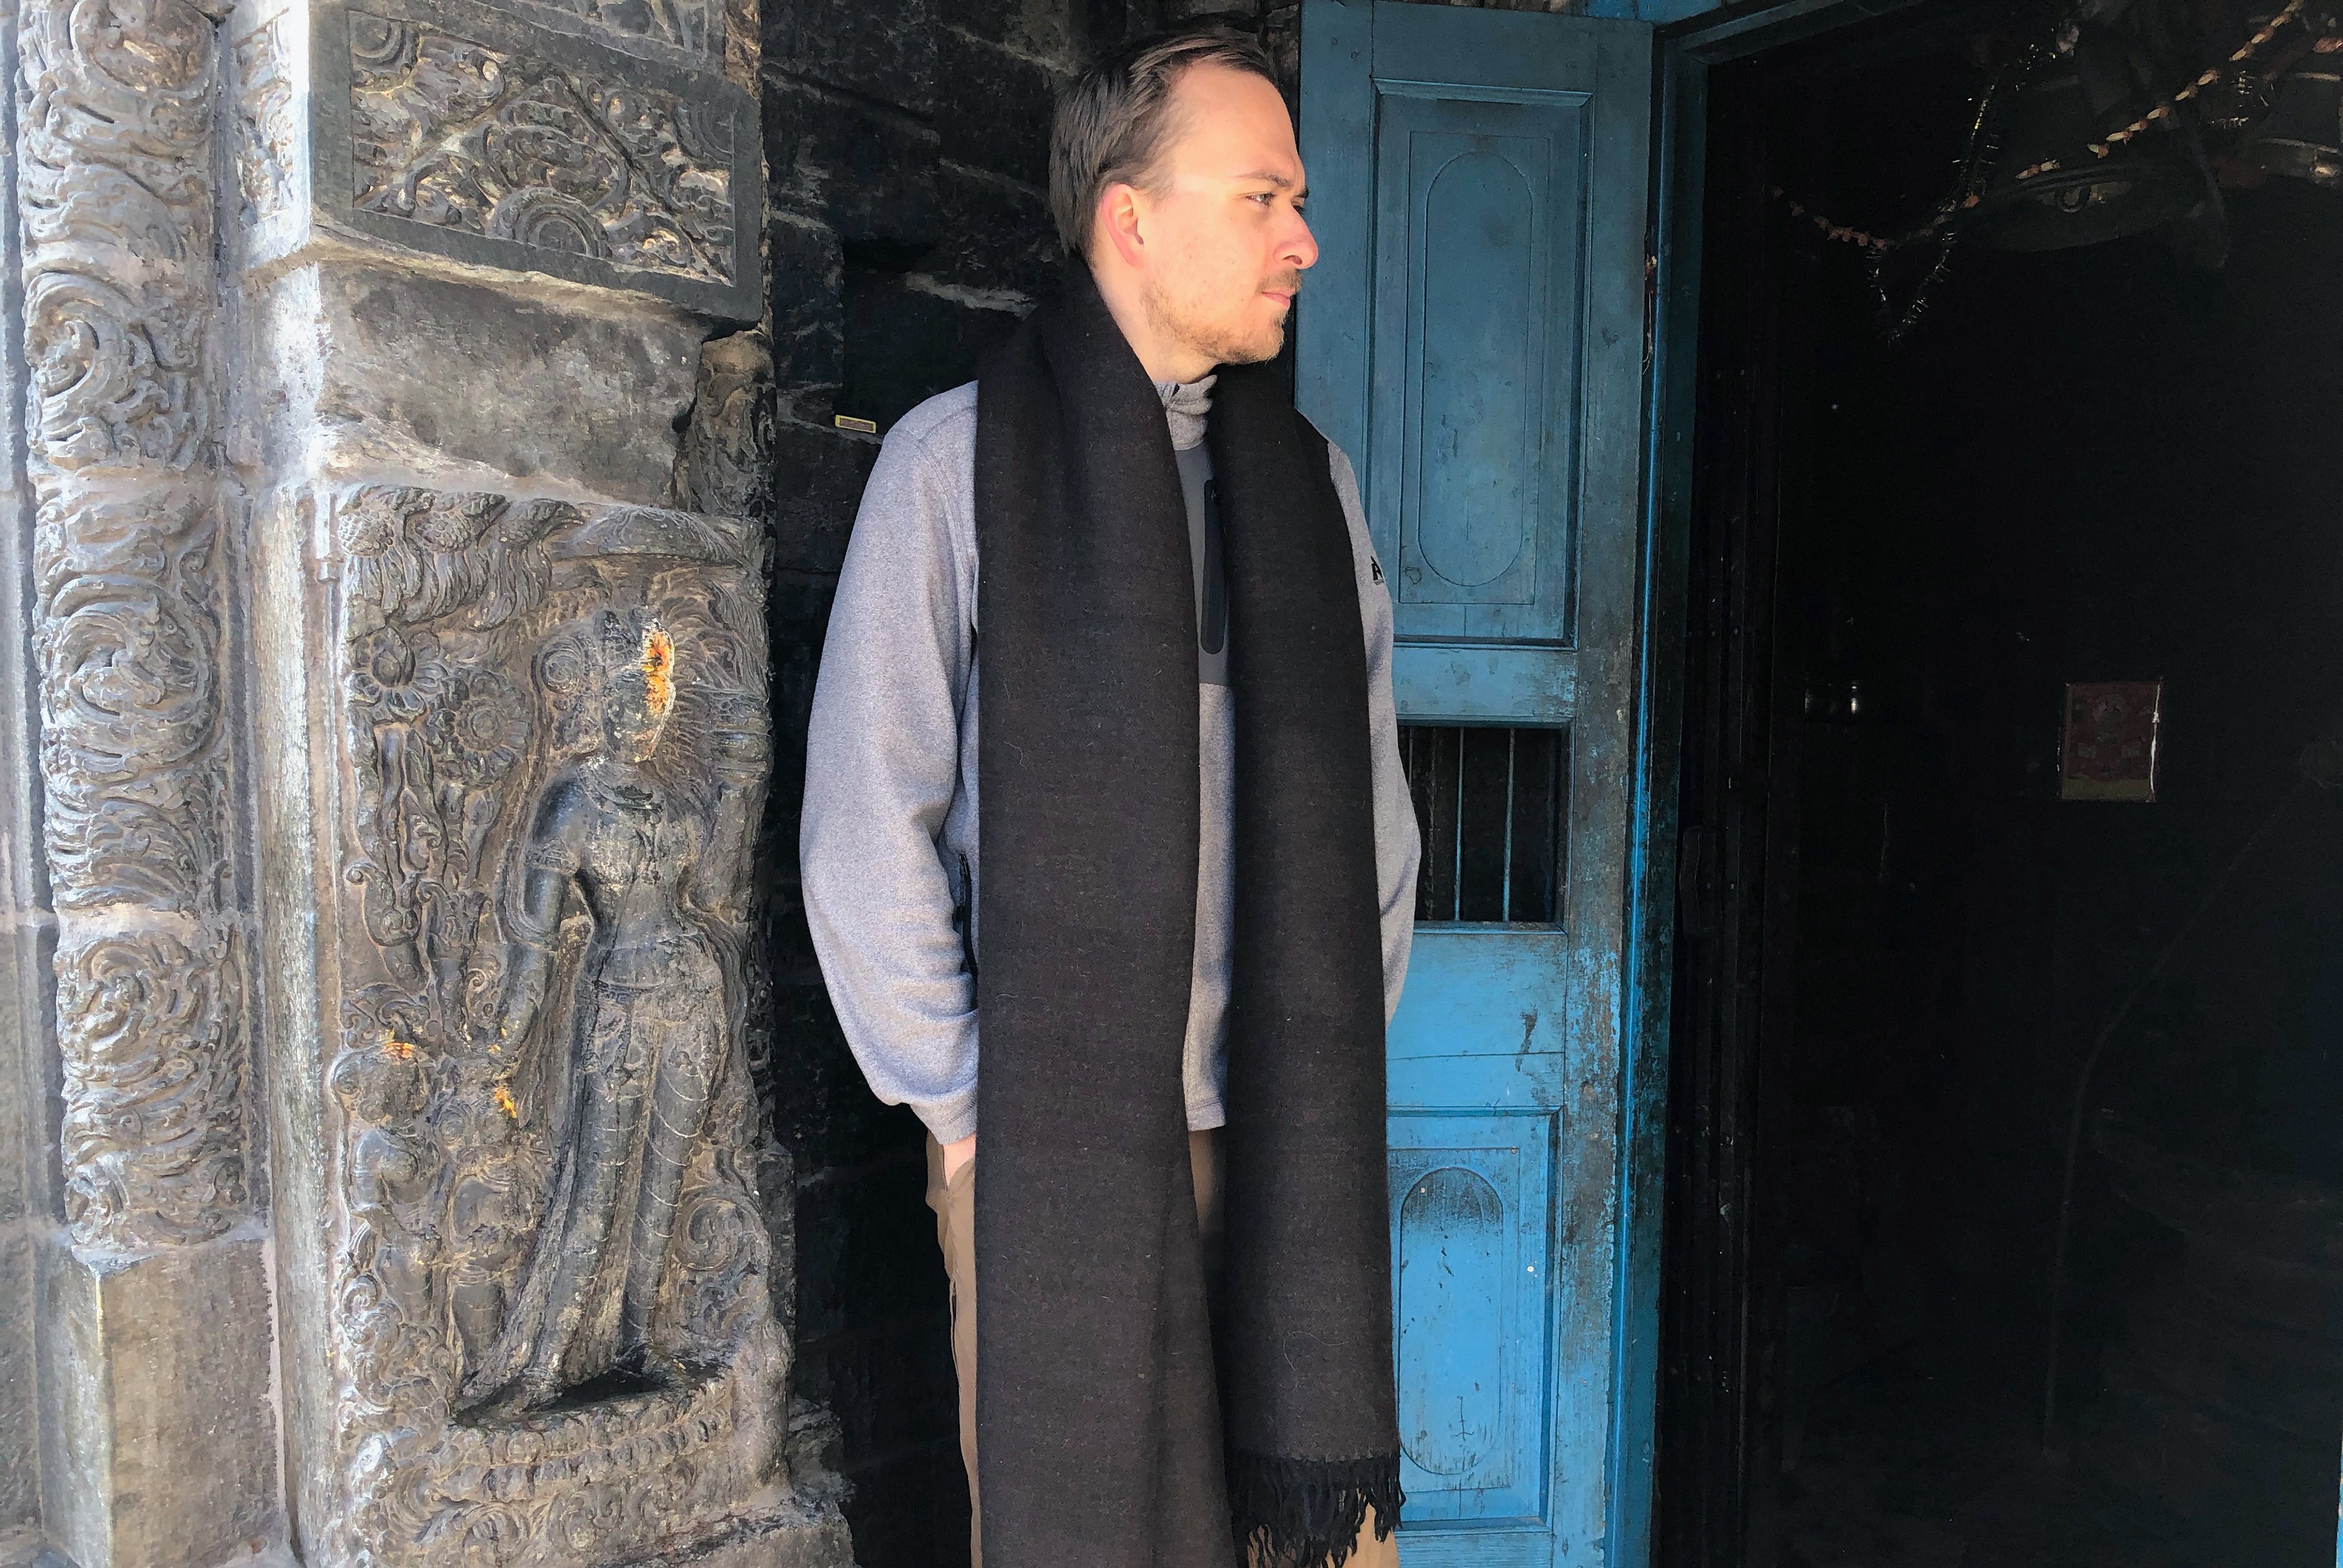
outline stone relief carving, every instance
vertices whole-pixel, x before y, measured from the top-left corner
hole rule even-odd
[[[25,350],[31,374],[27,455],[35,488],[35,629],[43,733],[44,844],[61,927],[55,962],[68,1222],[80,1246],[125,1250],[223,1235],[246,1211],[243,990],[223,820],[227,793],[218,685],[224,591],[217,544],[211,392],[213,20],[185,0],[80,0],[27,5],[21,13],[18,165],[24,244]]]
[[[234,40],[237,140],[236,173],[243,206],[240,217],[246,226],[269,223],[291,209],[297,199],[297,172],[301,165],[301,116],[291,73],[287,36],[288,16],[282,10],[252,25]]]
[[[777,385],[769,342],[761,331],[748,331],[709,341],[702,348],[693,407],[679,448],[671,485],[676,505],[688,508],[762,520],[769,512],[773,481],[771,457],[777,414]]]
[[[690,55],[706,55],[719,53],[724,40],[717,30],[725,25],[719,0],[521,0],[542,12],[570,19],[621,38],[646,40]]]
[[[103,910],[125,904],[202,916],[219,908],[226,863],[220,812],[216,522],[208,488],[168,479],[58,486],[45,498],[36,520],[35,552],[38,657],[42,678],[45,840],[58,908]]]
[[[769,1295],[769,1245],[753,1183],[759,1136],[742,1048],[749,839],[769,767],[759,543],[737,519],[374,486],[340,496],[342,702],[353,781],[342,1039],[327,1085],[341,1113],[334,1185],[342,1197],[333,1275],[345,1509],[331,1534],[347,1562],[503,1565],[624,1558],[687,1541],[752,1495],[778,1462],[787,1358]]]
[[[760,317],[761,161],[754,98],[731,74],[733,51],[702,0],[598,0],[539,5],[528,0],[247,0],[228,20],[240,266],[257,268],[287,258],[323,236],[396,252],[442,254],[468,266],[545,274],[591,286],[651,296],[708,315],[748,323]],[[661,27],[699,43],[690,48],[653,36]],[[654,33],[627,32],[629,15]]]
[[[600,75],[459,36],[454,32],[353,9],[348,13],[353,200],[356,208],[647,271],[725,286],[736,276],[732,174],[737,127],[729,106],[703,104],[644,86],[618,74]]]
[[[53,470],[143,458],[181,472],[198,463],[211,427],[200,371],[211,286],[210,98],[213,24],[186,0],[95,0],[95,4],[28,5],[22,15],[22,113],[18,150],[25,246],[26,357],[33,375],[32,432],[37,460]]]
[[[72,1047],[65,1055],[62,1137],[68,1214],[78,1238],[126,1246],[201,1241],[223,1233],[246,1205],[241,1081],[243,1051],[230,1021],[242,1017],[242,967],[233,934],[198,937],[194,950],[168,930],[114,931],[71,941],[61,948],[56,963],[58,1027]]]

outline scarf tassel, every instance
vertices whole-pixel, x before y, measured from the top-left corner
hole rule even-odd
[[[1375,1513],[1377,1539],[1387,1539],[1398,1520],[1403,1500],[1397,1453],[1333,1461],[1300,1459],[1237,1453],[1228,1462],[1231,1515],[1242,1562],[1265,1568],[1337,1568],[1352,1555],[1372,1507]]]

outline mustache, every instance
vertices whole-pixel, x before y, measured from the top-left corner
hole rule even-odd
[[[1290,270],[1263,282],[1262,292],[1273,289],[1287,291],[1298,295],[1301,286],[1301,273],[1297,270]]]

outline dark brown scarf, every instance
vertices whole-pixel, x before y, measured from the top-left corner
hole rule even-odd
[[[1180,1070],[1192,981],[1200,811],[1196,611],[1180,481],[1160,398],[1081,266],[989,364],[980,381],[975,496],[979,550],[980,921],[977,1414],[985,1551],[1002,1568],[1200,1568],[1240,1560],[1247,1543],[1303,1568],[1346,1554],[1371,1504],[1387,1530],[1399,1513],[1384,1134],[1384,1047],[1365,670],[1351,541],[1318,437],[1262,366],[1222,370],[1208,427],[1225,532],[1235,738],[1235,915],[1227,1085],[1226,1269],[1222,1322],[1208,1322]]]

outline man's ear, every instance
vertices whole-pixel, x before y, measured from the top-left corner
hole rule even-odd
[[[1131,184],[1117,183],[1108,186],[1101,193],[1095,220],[1095,233],[1111,247],[1124,266],[1136,270],[1144,267],[1146,260],[1146,241],[1142,232],[1144,193]]]

